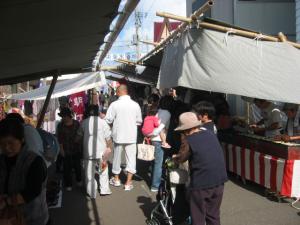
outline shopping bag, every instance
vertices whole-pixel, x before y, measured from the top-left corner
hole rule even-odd
[[[6,207],[6,208],[0,211],[0,224],[3,225],[26,225],[24,217],[22,213],[21,209],[15,206],[9,206],[11,207]]]
[[[155,148],[153,145],[152,146],[148,140],[146,144],[146,142],[145,138],[142,144],[138,144],[138,154],[137,158],[141,160],[147,161],[151,161],[154,160],[154,156]]]
[[[189,168],[188,161],[184,162],[186,163],[180,163],[178,167],[179,168],[171,169],[169,173],[170,178],[170,182],[173,184],[184,184],[188,182],[189,178]]]

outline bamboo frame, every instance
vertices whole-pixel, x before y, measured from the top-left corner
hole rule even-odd
[[[176,20],[183,22],[185,22],[189,23],[193,22],[193,19],[191,18],[180,16],[173,14],[165,12],[156,12],[156,16],[158,16],[171,19]]]
[[[231,32],[232,34],[241,36],[249,38],[255,38],[259,37],[262,40],[276,42],[281,42],[282,37],[283,39],[284,40],[285,38],[285,42],[292,45],[293,46],[300,49],[300,44],[295,42],[287,41],[287,39],[283,33],[280,35],[281,37],[276,37],[268,35],[261,34],[256,32],[245,31],[243,30],[226,27],[219,25],[209,23],[205,22],[200,22],[198,25],[199,27],[207,29],[210,29],[222,32]]]
[[[172,39],[185,29],[188,25],[194,21],[196,21],[199,16],[206,11],[212,7],[214,3],[213,0],[209,0],[189,17],[184,17],[176,15],[169,13],[161,12],[157,12],[155,15],[176,20],[183,22],[177,29],[170,34],[167,38],[162,41],[151,51],[143,57],[138,60],[136,64],[142,64],[144,60],[145,60],[160,50]],[[300,43],[296,43],[294,42],[288,41],[287,37],[281,32],[278,35],[278,37],[262,34],[258,32],[253,32],[219,25],[206,22],[199,22],[197,26],[206,29],[210,29],[226,33],[229,32],[234,35],[238,35],[240,36],[254,39],[255,38],[259,38],[260,40],[276,42],[285,42],[291,45],[296,48],[300,49]]]
[[[165,39],[160,42],[156,47],[143,57],[138,60],[137,59],[137,64],[139,64],[143,62],[144,60],[148,58],[153,54],[162,48],[172,39],[185,29],[191,23],[187,22],[183,22],[182,24]],[[198,17],[213,6],[214,2],[213,0],[209,0],[201,7],[191,15],[190,19],[193,19]]]

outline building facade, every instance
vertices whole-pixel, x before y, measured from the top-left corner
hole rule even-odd
[[[297,42],[300,42],[300,0],[296,0],[296,38]]]

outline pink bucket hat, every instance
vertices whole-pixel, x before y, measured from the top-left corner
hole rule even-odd
[[[202,124],[200,120],[198,120],[197,115],[195,113],[191,112],[188,112],[181,114],[179,118],[179,126],[174,130],[177,131],[181,131],[190,129],[195,127],[199,127]]]

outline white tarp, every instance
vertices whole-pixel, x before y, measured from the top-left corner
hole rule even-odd
[[[70,95],[76,93],[90,89],[104,85],[106,83],[105,78],[105,76],[103,72],[99,73],[100,72],[93,72],[91,73],[83,73],[78,76],[78,77],[60,82],[57,83],[54,90],[52,95],[51,98],[58,98],[64,96]],[[46,98],[50,86],[48,85],[47,85],[31,91],[19,94],[15,94],[8,98],[11,98],[9,99],[22,100],[42,100]]]
[[[254,40],[242,37],[230,35],[212,30],[190,29],[179,38],[168,45],[164,52],[158,83],[158,88],[167,88],[179,86],[190,88],[258,98],[284,102],[300,103],[300,51],[287,43],[280,43],[260,41],[258,38]]]

